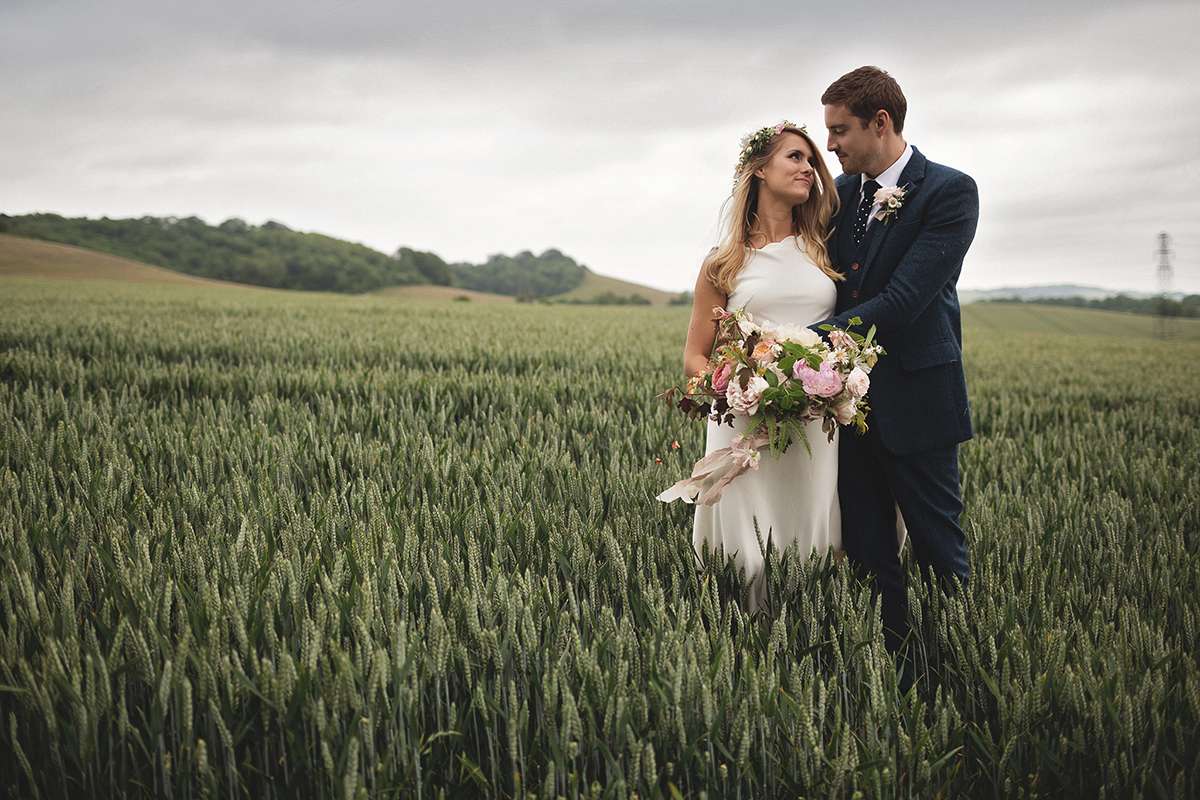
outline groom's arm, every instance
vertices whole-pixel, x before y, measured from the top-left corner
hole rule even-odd
[[[848,328],[849,319],[856,316],[863,320],[863,331],[874,324],[878,333],[884,335],[902,328],[915,320],[948,282],[956,276],[975,234],[978,220],[978,194],[975,182],[969,175],[959,173],[941,189],[941,194],[932,205],[926,221],[879,295],[817,324]]]

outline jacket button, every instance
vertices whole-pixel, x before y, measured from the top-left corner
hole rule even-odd
[[[851,270],[856,271],[860,269],[860,265],[857,261],[851,265]]]
[[[856,298],[859,296],[859,292],[856,288],[855,290],[852,290],[850,294],[852,298]]]

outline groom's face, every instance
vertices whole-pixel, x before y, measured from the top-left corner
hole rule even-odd
[[[874,163],[877,159],[880,142],[863,120],[853,115],[846,105],[824,105],[825,124],[828,131],[827,149],[836,155],[845,174],[858,174],[864,172],[869,164]]]

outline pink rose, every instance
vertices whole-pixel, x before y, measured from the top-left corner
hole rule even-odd
[[[757,412],[761,393],[769,386],[768,382],[760,376],[754,375],[749,378],[745,389],[742,389],[738,381],[734,380],[730,381],[726,391],[726,397],[731,413],[752,416]]]
[[[822,362],[820,370],[813,370],[804,360],[798,360],[793,367],[793,377],[801,381],[804,391],[811,396],[827,398],[835,396],[842,390],[843,382],[841,377],[830,362]]]
[[[718,394],[722,394],[726,391],[733,369],[731,362],[724,362],[713,375],[712,382],[713,389]]]

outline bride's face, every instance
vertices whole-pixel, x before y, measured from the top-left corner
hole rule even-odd
[[[816,155],[803,137],[791,132],[786,132],[766,165],[754,172],[763,182],[762,190],[768,191],[795,205],[805,202],[810,195],[815,179],[814,159]]]

